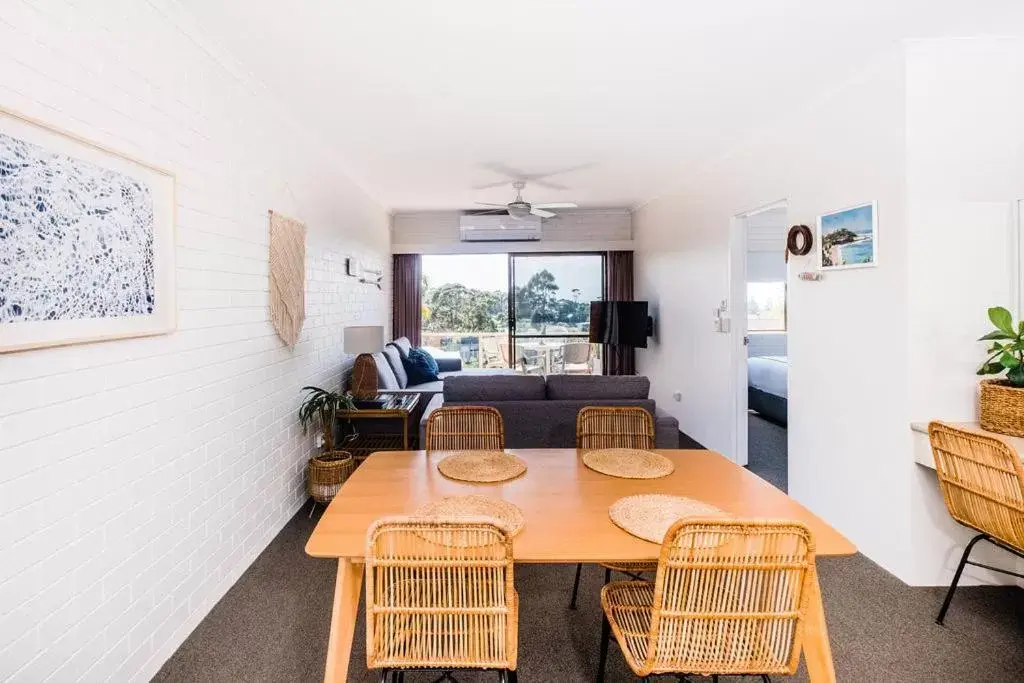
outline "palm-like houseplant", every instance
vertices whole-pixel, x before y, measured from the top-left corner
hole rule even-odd
[[[354,468],[354,461],[351,453],[341,450],[335,450],[334,426],[339,411],[357,409],[350,394],[329,391],[315,386],[307,386],[302,389],[306,393],[299,410],[299,417],[305,434],[310,426],[319,425],[323,438],[323,451],[309,460],[307,490],[315,502],[326,503],[332,499]]]
[[[1015,324],[1011,313],[1004,307],[993,307],[988,310],[988,317],[996,329],[981,337],[979,341],[992,342],[988,349],[988,357],[978,370],[979,375],[1000,375],[1003,377],[982,381],[980,397],[980,421],[983,428],[991,431],[1018,436],[1024,436],[1024,321]]]

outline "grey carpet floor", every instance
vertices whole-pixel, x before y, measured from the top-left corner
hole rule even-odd
[[[1024,680],[1024,592],[1017,588],[967,588],[959,590],[944,628],[933,623],[943,590],[907,587],[861,555],[848,558],[824,558],[818,561],[838,681],[863,683],[984,681],[1000,683]],[[302,549],[317,520],[307,520],[305,509],[296,515],[158,673],[154,681],[269,682],[322,681],[336,563],[307,557]],[[516,568],[516,585],[521,599],[519,672],[521,681],[578,682],[593,681],[598,653],[601,616],[598,597],[603,572],[596,567],[585,568],[578,611],[566,609],[574,568],[566,565],[529,565]],[[378,680],[365,667],[363,615],[360,609],[349,680],[361,683]],[[608,681],[634,681],[614,645],[609,655]],[[495,681],[497,676],[471,673],[458,676],[461,682]],[[428,683],[436,678],[426,674],[409,674],[408,683]],[[757,679],[723,676],[723,683]],[[773,680],[807,681],[802,669],[794,678]]]
[[[770,421],[754,413],[748,413],[748,469],[783,491],[788,491],[788,459],[787,454],[788,444],[786,428]]]

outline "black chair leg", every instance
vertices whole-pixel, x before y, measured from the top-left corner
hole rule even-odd
[[[612,570],[606,567],[605,572],[605,576],[604,583],[607,584],[611,581],[611,578]]]
[[[583,563],[578,563],[576,569],[570,605],[570,609],[576,609],[577,605],[577,598]]]
[[[518,679],[516,670],[509,670],[507,673],[507,679],[509,683],[518,683]]]
[[[771,679],[770,678],[767,674],[761,674],[762,683],[771,683]]]
[[[963,552],[961,559],[939,613],[936,619],[936,624],[943,625],[944,619],[949,607],[970,554],[975,544],[979,541],[987,538],[987,534],[979,534],[970,541]]]
[[[380,673],[379,683],[388,683],[389,678],[390,674],[390,669],[382,669]]]
[[[606,615],[603,615],[602,621],[601,644],[599,659],[599,668],[597,676],[597,683],[603,683],[606,665],[607,656],[611,634],[610,623]]]

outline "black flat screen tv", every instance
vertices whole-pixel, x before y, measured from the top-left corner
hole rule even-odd
[[[648,303],[644,301],[592,301],[590,309],[590,326],[589,335],[591,343],[604,343],[646,348],[650,329],[648,310]]]

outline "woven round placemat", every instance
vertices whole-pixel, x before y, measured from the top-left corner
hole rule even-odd
[[[715,507],[690,498],[660,494],[639,494],[622,498],[613,503],[609,510],[609,515],[613,523],[632,535],[651,542],[661,544],[669,528],[681,518],[689,516],[723,516],[727,514]]]
[[[527,468],[526,463],[519,458],[501,451],[463,451],[446,457],[436,464],[442,475],[455,480],[478,483],[488,483],[499,482],[513,479],[523,474]]]
[[[517,506],[506,501],[477,495],[447,497],[426,503],[417,509],[414,514],[416,517],[429,518],[477,518],[481,517],[492,518],[504,528],[510,536],[514,536],[520,532],[525,522],[521,509]]]
[[[663,477],[672,473],[675,468],[671,460],[659,454],[644,450],[621,448],[613,448],[588,451],[582,457],[582,461],[588,468],[613,477],[632,479],[654,479]]]

